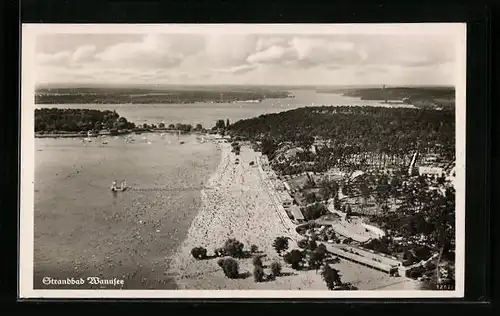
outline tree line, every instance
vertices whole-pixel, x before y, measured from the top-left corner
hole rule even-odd
[[[35,104],[87,104],[91,103],[98,104],[151,104],[155,103],[164,104],[170,104],[204,102],[211,102],[218,103],[254,100],[260,100],[268,98],[287,98],[289,93],[285,91],[250,90],[246,91],[190,90],[145,90],[109,89],[78,89],[72,88],[62,89],[40,89],[35,95]]]
[[[114,129],[135,129],[135,123],[127,121],[127,119],[119,115],[116,111],[104,110],[105,111],[90,109],[70,109],[48,108],[44,108],[40,109],[35,109],[35,132],[50,132],[55,131],[78,132],[91,130]]]
[[[273,160],[285,143],[290,143],[308,150],[317,139],[326,140],[325,146],[317,146],[315,155],[307,150],[295,157],[295,164],[288,161],[277,162],[278,167],[285,175],[306,171],[314,171],[321,172],[333,167],[347,168],[358,168],[362,165],[371,165],[375,164],[379,167],[384,167],[390,164],[404,166],[408,165],[414,152],[432,152],[446,160],[454,160],[455,150],[455,118],[454,111],[448,110],[438,111],[426,109],[371,107],[344,107],[323,106],[302,108],[279,113],[263,115],[255,118],[237,121],[227,128],[231,134],[247,137],[252,140],[261,142],[261,151]]]
[[[165,129],[176,130],[187,133],[193,131],[205,131],[204,127],[200,124],[195,125],[182,123],[172,124],[166,124],[162,122],[155,124],[149,124],[145,123],[140,125],[130,122],[125,118],[120,116],[116,111],[87,109],[71,109],[49,108],[43,108],[41,109],[35,109],[35,132],[79,132],[91,130],[97,132],[101,130],[136,130]]]
[[[455,105],[455,89],[452,87],[390,87],[382,89],[378,88],[351,89],[344,92],[344,96],[358,97],[364,100],[403,100],[404,103],[411,104],[417,107],[428,107],[432,108],[439,107],[454,109]]]

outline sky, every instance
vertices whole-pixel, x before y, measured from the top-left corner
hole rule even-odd
[[[110,84],[193,84],[318,85],[455,85],[456,56],[455,37],[444,34],[360,34],[244,33],[201,32],[197,33],[128,33],[114,34],[81,32],[68,34],[45,33],[36,35],[35,52],[36,84],[77,83]]]

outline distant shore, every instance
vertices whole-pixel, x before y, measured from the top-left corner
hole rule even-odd
[[[93,134],[89,136],[86,132],[84,133],[79,132],[75,133],[75,132],[60,131],[53,133],[43,133],[35,132],[35,138],[82,138],[104,136],[116,136],[133,134],[142,133],[170,133],[174,134],[179,133],[179,130],[165,129],[158,128],[156,129],[148,129],[135,131],[131,131],[121,132],[115,135],[109,133],[101,134]],[[188,132],[184,131],[180,131],[181,134],[203,134],[203,131],[192,131]]]
[[[125,88],[103,88],[73,88],[38,88],[35,94],[35,104],[83,104],[87,103],[98,104],[191,104],[199,102],[216,103],[251,102],[259,102],[265,99],[288,98],[294,98],[291,92],[273,89],[259,89],[253,88],[237,89],[219,88],[207,90],[208,89],[187,89],[189,90],[171,88],[169,89],[159,89],[155,88],[151,89]]]

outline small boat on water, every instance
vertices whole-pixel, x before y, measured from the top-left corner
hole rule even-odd
[[[111,188],[111,191],[116,192],[120,191],[125,191],[127,189],[126,182],[127,181],[123,181],[121,182],[119,187],[117,187],[117,180],[113,181]]]
[[[108,141],[107,140],[103,140],[102,143],[103,144],[108,144]]]
[[[179,129],[177,137],[179,141],[180,139],[180,131]],[[186,143],[183,141],[178,142],[181,144],[182,144]]]
[[[130,136],[126,136],[125,139],[125,141],[128,143],[133,142],[136,140],[134,138]]]

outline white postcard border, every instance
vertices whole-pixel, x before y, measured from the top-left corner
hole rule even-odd
[[[23,24],[21,35],[22,42],[21,89],[21,152],[19,233],[19,298],[200,298],[447,298],[464,296],[465,252],[465,171],[466,107],[466,23],[405,23],[401,24],[232,24],[230,28],[223,24],[141,24]],[[35,39],[38,34],[70,33],[131,34],[170,33],[219,33],[227,34],[255,33],[264,34],[425,34],[429,35],[443,33],[457,38],[455,75],[456,81],[456,250],[456,289],[452,291],[325,291],[306,291],[236,290],[227,291],[195,290],[43,290],[33,289],[34,229],[34,110],[35,77],[32,71],[35,67]]]

